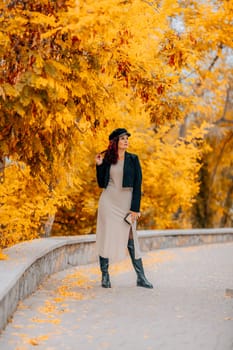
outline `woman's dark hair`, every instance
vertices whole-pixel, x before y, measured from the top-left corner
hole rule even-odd
[[[119,137],[114,137],[109,143],[108,149],[105,151],[104,160],[109,164],[116,164],[118,159],[118,145]]]

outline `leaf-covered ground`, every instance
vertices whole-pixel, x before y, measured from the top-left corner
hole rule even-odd
[[[150,252],[144,255],[143,261],[148,279],[154,284],[154,290],[135,287],[135,275],[128,258],[121,263],[112,265],[110,270],[112,289],[104,289],[100,287],[100,273],[97,265],[79,266],[53,275],[46,280],[34,294],[19,304],[18,308],[11,321],[1,335],[0,340],[0,350],[25,350],[34,349],[53,350],[57,349],[68,350],[74,349],[89,350],[117,349],[152,350],[156,349],[169,350],[194,350],[198,349],[213,350],[232,350],[233,338],[233,299],[226,294],[226,290],[233,287],[233,263],[232,259],[233,243],[227,243],[185,248],[180,248]]]

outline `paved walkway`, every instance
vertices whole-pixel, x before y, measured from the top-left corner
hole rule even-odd
[[[225,296],[226,288],[233,288],[233,243],[225,243],[186,248],[180,248],[156,251],[145,254],[143,259],[147,276],[155,286],[154,290],[149,290],[135,286],[135,276],[128,258],[120,264],[111,266],[111,273],[112,289],[101,289],[99,282],[100,277],[98,267],[94,265],[75,267],[52,276],[45,281],[38,291],[19,304],[18,310],[0,337],[0,350],[26,350],[30,349],[57,350],[133,350],[233,350],[233,298]]]

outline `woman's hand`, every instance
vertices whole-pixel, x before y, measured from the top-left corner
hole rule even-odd
[[[139,212],[130,211],[132,219],[132,221],[133,223],[138,220],[141,215],[141,213]]]
[[[103,158],[101,154],[100,153],[96,155],[95,160],[95,161],[97,165],[101,165],[103,161]]]

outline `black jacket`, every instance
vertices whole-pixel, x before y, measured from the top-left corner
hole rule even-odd
[[[133,211],[138,212],[140,211],[141,191],[142,176],[141,167],[139,161],[138,156],[134,154],[126,152],[125,155],[123,174],[123,180],[122,187],[131,187],[133,188],[131,205],[130,210]],[[110,174],[110,164],[103,160],[103,163],[100,165],[96,165],[96,171],[97,181],[100,188],[107,188],[109,182]]]

